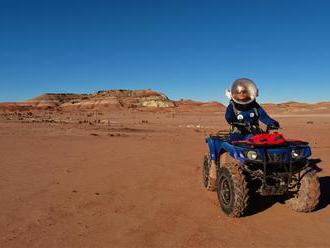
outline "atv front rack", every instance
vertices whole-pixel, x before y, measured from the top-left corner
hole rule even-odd
[[[298,172],[301,171],[309,166],[309,162],[310,161],[306,160],[306,164],[297,170],[294,170],[292,158],[289,162],[286,171],[282,172],[278,172],[270,174],[268,173],[267,166],[272,165],[276,166],[276,164],[281,164],[281,162],[277,162],[269,161],[269,157],[267,153],[266,149],[263,149],[264,155],[263,168],[262,185],[260,189],[259,188],[259,193],[264,196],[271,195],[282,195],[286,192],[287,192],[292,181],[293,175]],[[285,165],[284,168],[286,168]],[[273,183],[268,183],[271,182]]]

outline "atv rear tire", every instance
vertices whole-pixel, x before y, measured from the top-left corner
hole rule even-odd
[[[210,175],[211,161],[210,157],[209,155],[205,155],[203,159],[203,183],[206,189],[210,191],[215,191],[216,189],[216,178],[211,178]]]
[[[218,178],[217,183],[217,194],[219,202],[221,208],[228,216],[235,217],[240,217],[244,215],[248,207],[249,195],[249,191],[247,185],[246,179],[241,168],[237,164],[233,163],[229,163],[222,166],[219,170]]]
[[[306,170],[301,172],[302,177],[300,181],[300,186],[298,191],[294,197],[289,199],[285,202],[288,206],[290,208],[298,212],[310,212],[314,210],[317,206],[319,202],[320,194],[320,185],[318,177],[315,172],[316,171],[310,170]]]

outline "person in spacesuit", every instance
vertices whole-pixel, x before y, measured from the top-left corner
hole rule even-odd
[[[268,116],[262,107],[256,102],[256,98],[258,95],[258,90],[256,84],[252,80],[245,78],[241,78],[234,81],[231,87],[230,91],[226,91],[226,95],[230,100],[230,102],[226,109],[225,118],[227,122],[231,125],[230,134],[230,140],[234,141],[239,140],[246,140],[253,136],[251,129],[252,128],[260,132],[259,121],[263,123],[268,127],[274,129],[278,129],[280,125],[277,121]],[[217,175],[215,160],[211,160],[211,165],[209,173],[210,179],[214,183],[216,180],[216,173]]]
[[[231,126],[231,140],[244,140],[248,138],[252,135],[250,129],[246,127],[248,126],[259,130],[259,120],[263,123],[268,127],[277,129],[279,128],[279,124],[276,120],[272,119],[256,101],[256,97],[258,96],[258,90],[255,84],[252,80],[246,78],[242,78],[233,82],[231,90],[226,93],[230,100],[230,102],[226,110],[225,116],[226,120]]]

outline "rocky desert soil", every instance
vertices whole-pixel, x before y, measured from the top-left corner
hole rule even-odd
[[[312,159],[319,169],[321,188],[321,201],[316,211],[309,213],[295,213],[275,198],[254,198],[248,216],[237,219],[229,218],[220,210],[215,193],[206,191],[203,187],[201,179],[201,160],[207,149],[204,139],[207,133],[226,128],[223,109],[217,111],[191,110],[179,111],[170,108],[166,110],[148,111],[130,109],[117,111],[41,110],[36,111],[4,112],[0,114],[0,196],[0,247],[273,247],[330,247],[330,144],[330,114],[299,114],[270,111],[271,115],[280,121],[285,136],[309,141],[313,152]]]

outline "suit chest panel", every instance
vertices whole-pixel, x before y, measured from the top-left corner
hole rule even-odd
[[[249,109],[251,110],[241,111],[237,111],[236,116],[237,120],[240,121],[250,121],[257,120],[258,118],[258,116],[255,109]]]

